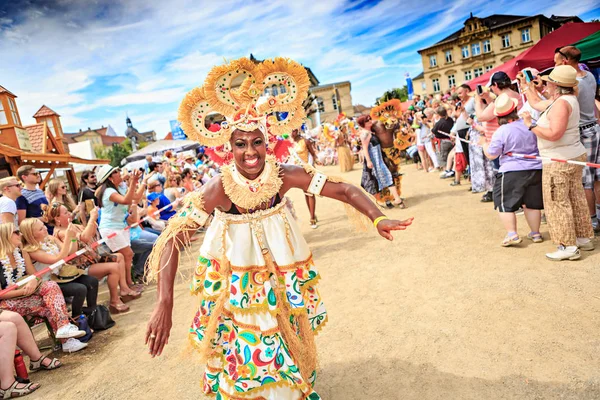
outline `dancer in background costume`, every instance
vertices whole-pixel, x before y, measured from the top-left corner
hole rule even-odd
[[[294,142],[294,149],[295,153],[302,163],[314,166],[317,159],[316,153],[312,143],[301,135],[299,129],[293,129],[291,136]],[[310,224],[311,228],[316,229],[318,220],[316,216],[316,197],[311,193],[305,191],[305,197],[310,215]],[[310,160],[309,154],[313,158]]]
[[[349,140],[348,139],[347,128],[348,130],[347,124],[342,124],[339,129],[339,133],[335,141],[338,157],[338,161],[340,168],[341,172],[347,172],[353,169],[354,162],[354,158],[348,144]]]
[[[399,100],[393,99],[373,108],[370,115],[373,121],[374,121],[371,130],[380,142],[383,160],[392,176],[398,195],[401,196],[401,184],[402,176],[400,172],[400,167],[401,157],[400,152],[411,146],[415,142],[414,137],[399,130],[399,119],[401,116],[401,104]],[[394,201],[394,196],[390,191],[388,187],[381,190],[375,197],[380,204]],[[401,199],[400,208],[407,208]]]
[[[222,173],[203,186],[200,192],[186,196],[183,209],[173,218],[157,242],[149,260],[149,278],[158,277],[158,301],[148,325],[146,340],[153,356],[160,355],[168,340],[172,323],[173,289],[181,243],[186,243],[190,234],[207,223],[210,213],[215,213],[206,231],[191,290],[201,298],[200,306],[190,329],[190,339],[207,365],[203,379],[203,391],[220,399],[280,400],[291,399],[321,399],[313,389],[316,377],[316,352],[314,336],[327,321],[327,314],[316,285],[319,278],[311,253],[296,223],[285,206],[285,193],[293,188],[342,201],[361,217],[372,221],[381,236],[392,240],[391,230],[404,230],[413,220],[399,221],[387,219],[362,190],[316,171],[310,166],[281,165],[265,152],[268,137],[299,127],[305,115],[302,105],[310,83],[305,69],[298,63],[281,57],[255,64],[246,57],[212,69],[203,86],[187,94],[180,107],[179,118],[188,137],[208,146],[230,143],[234,161],[222,167]],[[220,112],[227,118],[218,132],[209,132],[203,124],[206,114]],[[287,91],[275,97],[259,98],[267,84],[285,85]],[[231,81],[242,74],[245,78],[238,90],[231,89]],[[280,122],[273,115],[277,112],[287,112],[287,118]]]

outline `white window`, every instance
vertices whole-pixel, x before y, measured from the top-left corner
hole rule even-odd
[[[485,72],[487,72],[493,69],[493,65],[489,65],[485,66]]]
[[[462,58],[468,58],[469,56],[469,47],[467,46],[463,46],[462,49]]]
[[[455,86],[456,85],[455,80],[455,75],[453,74],[448,76],[448,80],[449,88],[451,88]]]
[[[432,79],[433,87],[434,92],[440,92],[440,88],[439,79],[437,78]]]
[[[21,123],[19,119],[16,106],[13,99],[9,97],[8,96],[9,106],[10,108],[13,121],[16,125],[21,125]]]
[[[483,51],[484,53],[488,53],[491,52],[491,41],[488,39],[483,42]]]
[[[321,112],[325,112],[325,108],[323,100],[323,98],[319,97],[317,97],[317,101],[318,111]]]
[[[278,89],[277,85],[272,85],[271,90],[273,96],[277,96],[278,94]]]
[[[437,62],[436,55],[430,55],[429,57],[430,63],[430,67],[435,67],[437,66]]]
[[[50,118],[46,118],[46,121],[45,119],[48,129],[52,132],[53,136],[57,137],[56,136],[56,132],[54,127],[53,120]]]
[[[528,28],[526,28],[521,30],[521,37],[522,43],[527,43],[527,42],[531,41],[530,33],[530,29]]]
[[[480,43],[473,43],[471,47],[472,51],[472,56],[476,56],[480,54],[481,54],[481,50]]]
[[[445,59],[447,63],[449,63],[453,61],[452,55],[452,51],[451,50],[447,50],[445,53]]]
[[[0,100],[0,125],[7,125],[8,123],[8,122],[4,108],[1,99]]]
[[[479,67],[474,69],[474,74],[475,78],[479,77],[479,76],[483,75],[483,67]]]
[[[333,108],[336,112],[338,109],[338,107],[337,98],[335,94],[333,95],[332,96],[332,100]]]
[[[468,81],[472,79],[472,74],[470,70],[466,71],[464,73],[465,80]]]
[[[423,91],[426,91],[427,89],[426,83],[424,80],[422,83],[421,81],[421,86]]]
[[[509,34],[505,34],[501,36],[502,40],[502,47],[505,48],[510,46],[510,36]]]

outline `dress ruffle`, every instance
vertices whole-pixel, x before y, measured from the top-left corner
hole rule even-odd
[[[206,394],[213,394],[222,399],[320,399],[312,389],[316,376],[315,371],[301,371],[279,325],[281,320],[276,317],[283,312],[289,312],[289,319],[293,329],[300,338],[302,332],[300,318],[307,318],[313,336],[327,323],[327,314],[317,287],[320,276],[315,268],[310,251],[296,223],[285,206],[285,200],[273,208],[251,214],[233,215],[217,212],[203,242],[190,291],[201,298],[200,305],[190,330],[190,340],[194,346],[201,348],[211,318],[218,318],[217,333],[213,340],[203,381],[203,389]],[[220,315],[213,315],[216,302],[225,291],[226,299]],[[284,287],[286,305],[279,304],[275,292],[276,287]],[[269,252],[276,273],[272,274],[265,257],[265,251]],[[227,268],[222,267],[223,262],[229,263]]]

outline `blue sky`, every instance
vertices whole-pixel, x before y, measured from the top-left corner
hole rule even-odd
[[[178,105],[186,92],[202,83],[207,72],[214,65],[252,53],[260,59],[278,56],[290,57],[311,68],[322,83],[351,80],[353,103],[369,105],[387,89],[403,86],[406,72],[414,76],[422,71],[420,58],[416,51],[439,40],[460,28],[470,12],[481,17],[496,13],[519,15],[578,15],[585,21],[600,18],[600,7],[597,0],[566,1],[514,0],[489,2],[474,0],[451,1],[287,0],[262,1],[198,0],[94,0],[0,0],[0,83],[18,96],[17,102],[24,124],[33,123],[32,116],[43,103],[60,114],[65,133],[110,124],[121,136],[125,130],[125,114],[129,114],[135,127],[142,131],[153,129],[163,138],[169,130],[169,120],[176,118]]]

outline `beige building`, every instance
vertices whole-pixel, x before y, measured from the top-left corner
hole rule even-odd
[[[347,81],[335,83],[312,86],[309,90],[313,103],[310,109],[308,117],[311,121],[314,127],[317,123],[317,111],[318,117],[321,123],[326,122],[333,122],[342,111],[349,117],[355,116],[354,108],[352,103],[351,88],[351,83]]]
[[[422,58],[423,72],[413,79],[414,94],[430,94],[444,92],[453,87],[477,77],[511,59],[536,43],[543,37],[566,22],[583,22],[577,17],[562,17],[553,15],[549,18],[543,15],[525,16],[503,15],[492,15],[483,19],[472,15],[465,21],[464,27],[431,46],[418,51]]]

